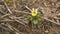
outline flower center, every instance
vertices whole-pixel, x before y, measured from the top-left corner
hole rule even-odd
[[[36,16],[37,14],[37,9],[34,9],[33,7],[32,12],[32,16]]]

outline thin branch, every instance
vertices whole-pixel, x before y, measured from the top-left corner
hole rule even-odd
[[[13,19],[17,22],[25,26],[25,24],[20,22],[16,17],[13,17],[9,16],[9,18]]]
[[[0,7],[0,12],[3,14],[5,14],[1,8]]]
[[[10,21],[8,22],[13,21],[15,20],[5,19],[4,20],[0,20],[1,21],[3,22]]]
[[[55,24],[60,25],[60,23],[58,23],[54,21],[44,17],[40,17],[43,19],[51,22]]]
[[[10,30],[10,29],[5,27],[0,24],[0,28],[1,28],[7,31],[12,32],[12,30]]]
[[[10,28],[11,28],[16,32],[20,34],[23,32],[21,32],[20,31],[9,24],[7,23],[6,25]],[[23,34],[24,34],[25,33],[23,33]]]
[[[24,7],[26,8],[30,11],[33,11],[27,6]]]
[[[9,12],[11,15],[12,13],[12,12],[9,8],[6,2],[4,1],[6,0],[1,0],[5,3],[4,4]]]
[[[14,12],[26,14],[31,14],[31,13],[23,11],[15,10]]]
[[[60,23],[60,21],[57,19],[56,18],[57,23]]]
[[[6,24],[2,24],[2,25],[7,26],[10,30],[14,31],[10,25]]]
[[[7,31],[11,32],[15,32],[16,34],[16,32],[20,34],[24,34],[25,33],[21,32],[9,24],[7,23],[5,24],[0,24],[0,27],[6,30]],[[2,25],[9,27],[7,28],[3,27]]]
[[[0,17],[1,18],[3,18],[11,14],[6,14]]]
[[[27,24],[27,22],[25,21],[27,18],[23,19],[25,20],[22,19],[20,19],[24,17],[16,17],[14,16],[13,18],[18,20],[22,22]]]
[[[54,17],[54,18],[59,20],[60,18],[60,17]]]

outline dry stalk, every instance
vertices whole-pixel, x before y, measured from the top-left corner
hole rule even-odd
[[[4,4],[9,12],[11,15],[12,13],[12,12],[5,1],[6,0],[1,0],[5,3]]]

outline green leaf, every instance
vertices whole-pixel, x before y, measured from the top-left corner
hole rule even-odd
[[[38,24],[38,20],[34,20],[32,21],[34,24]]]
[[[26,20],[31,21],[32,20],[31,16],[28,16],[28,19]]]
[[[41,16],[42,12],[41,9],[40,11],[39,9],[38,11]]]
[[[13,1],[11,0],[7,0],[5,1],[9,4],[7,5],[11,5]]]

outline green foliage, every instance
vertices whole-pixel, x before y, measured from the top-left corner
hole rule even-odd
[[[37,24],[41,22],[41,16],[39,15],[41,15],[38,11],[38,15],[34,17],[33,16],[32,22],[35,24]]]
[[[37,16],[33,16],[29,15],[28,17],[28,21],[32,21],[33,24],[37,24],[41,23],[41,14],[38,10],[38,12]]]
[[[28,19],[28,22],[32,20],[31,16],[29,14],[27,21]]]
[[[12,4],[13,0],[6,0],[7,4],[10,5]]]
[[[22,1],[23,0],[18,0],[21,5]]]

